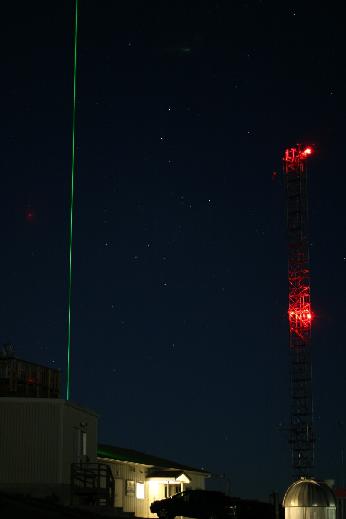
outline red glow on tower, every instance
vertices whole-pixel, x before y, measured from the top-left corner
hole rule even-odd
[[[288,308],[289,324],[290,333],[294,336],[296,336],[303,340],[310,336],[312,315],[310,299],[310,273],[307,234],[307,212],[305,159],[314,152],[311,146],[302,147],[300,144],[295,147],[286,149],[284,157],[284,167],[286,175],[287,192],[288,198],[287,215],[288,219],[289,257],[288,273],[289,291],[289,304]]]
[[[308,156],[312,154],[313,152],[313,151],[312,147],[309,146],[305,148],[302,153],[304,156]]]
[[[314,462],[314,437],[312,429],[312,421],[311,358],[311,327],[313,319],[313,313],[311,308],[310,283],[309,246],[307,223],[308,219],[307,200],[307,184],[306,161],[313,153],[312,146],[298,146],[286,149],[283,159],[286,185],[287,205],[288,251],[288,308],[289,344],[291,355],[291,405],[290,428],[290,440],[292,451],[292,464],[299,477],[309,475]]]
[[[289,306],[288,310],[289,320],[289,325],[290,333],[296,334],[298,336],[303,339],[310,334],[312,315],[310,299],[310,287],[304,285],[304,277],[292,283],[292,279],[289,278]]]

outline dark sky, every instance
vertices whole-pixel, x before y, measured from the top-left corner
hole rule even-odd
[[[73,257],[72,332],[72,400],[100,412],[100,440],[228,474],[234,495],[265,498],[274,490],[282,491],[290,482],[291,472],[285,424],[288,420],[287,254],[284,192],[281,160],[285,147],[301,142],[316,145],[316,155],[309,160],[312,294],[315,317],[313,335],[313,372],[317,443],[317,477],[342,480],[341,449],[346,446],[345,371],[345,275],[346,271],[344,146],[345,140],[345,37],[341,2],[231,1],[140,1],[80,0],[78,47],[77,140]],[[71,164],[74,1],[18,1],[2,5],[1,28],[1,284],[0,341],[13,341],[19,357],[61,368],[64,378],[66,363],[69,195]],[[280,173],[276,181],[271,180],[273,171]]]

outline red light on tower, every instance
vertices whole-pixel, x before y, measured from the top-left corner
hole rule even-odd
[[[313,150],[311,146],[309,146],[305,148],[302,153],[304,156],[308,156],[312,154],[313,152]]]
[[[293,171],[303,167],[299,165],[299,164],[306,159],[311,156],[314,152],[313,146],[307,146],[303,147],[301,144],[297,144],[296,147],[288,148],[285,150],[285,154],[283,158],[285,165],[285,172]]]
[[[314,445],[311,380],[311,330],[314,318],[311,306],[308,229],[307,182],[307,163],[314,152],[313,146],[297,144],[295,147],[287,148],[283,157],[286,188],[287,233],[288,237],[288,309],[289,343],[291,358],[291,394],[290,441],[292,452],[292,463],[298,477],[305,477],[310,476],[314,461]]]

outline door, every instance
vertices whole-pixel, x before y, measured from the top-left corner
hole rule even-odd
[[[113,506],[121,508],[123,507],[123,479],[119,478],[115,478],[115,505]]]

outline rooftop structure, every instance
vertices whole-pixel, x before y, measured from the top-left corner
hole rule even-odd
[[[4,348],[0,356],[0,397],[60,398],[60,370],[16,358],[13,351]]]

